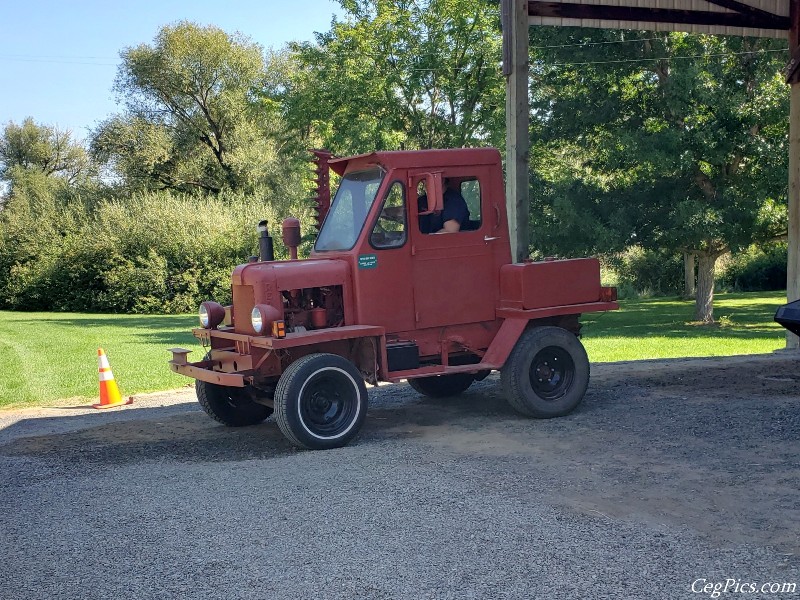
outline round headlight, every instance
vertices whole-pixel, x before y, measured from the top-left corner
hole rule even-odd
[[[201,303],[198,312],[199,319],[202,327],[208,329],[214,329],[221,323],[222,323],[225,317],[225,309],[218,303],[211,301]]]
[[[254,331],[258,334],[262,333],[264,324],[261,311],[257,305],[251,312],[251,323]]]
[[[270,305],[262,304],[257,304],[253,309],[251,313],[251,324],[254,331],[257,335],[267,335],[271,333],[272,323],[282,318],[281,313],[278,309]]]
[[[205,304],[201,304],[199,308],[199,318],[202,328],[208,328],[210,320],[209,313],[207,308]]]

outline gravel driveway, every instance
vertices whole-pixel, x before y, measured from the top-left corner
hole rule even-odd
[[[432,400],[418,396],[406,383],[370,389],[370,412],[361,435],[347,448],[323,452],[298,451],[289,446],[271,420],[256,427],[229,430],[202,414],[189,389],[137,398],[132,406],[106,411],[72,408],[0,411],[0,597],[9,599],[320,598],[581,598],[709,598],[702,586],[733,580],[723,598],[800,597],[800,355],[780,355],[595,365],[585,402],[569,417],[538,422],[518,416],[504,403],[494,374],[456,399]],[[732,593],[750,584],[795,583],[798,588],[773,595]]]

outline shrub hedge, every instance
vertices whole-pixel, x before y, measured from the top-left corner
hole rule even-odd
[[[616,272],[617,278],[616,284],[621,298],[629,298],[674,295],[682,293],[683,289],[683,260],[681,255],[675,255],[668,252],[647,250],[636,247],[630,249],[624,253],[606,259],[607,266]]]
[[[291,213],[280,214],[269,204],[254,198],[232,193],[200,198],[163,192],[136,195],[130,198],[89,202],[79,196],[64,197],[57,189],[48,189],[49,182],[41,182],[45,187],[25,186],[22,193],[16,193],[0,213],[0,308],[22,310],[136,313],[178,313],[194,311],[201,300],[214,299],[222,303],[230,302],[230,277],[233,267],[246,261],[258,249],[256,223],[266,217],[273,237],[280,240],[280,221]],[[293,212],[307,224],[310,220],[310,211],[297,206]],[[276,243],[276,255],[286,251]]]
[[[300,218],[306,233],[301,253],[309,252],[313,237],[310,203],[284,202],[281,210],[260,199],[230,192],[214,197],[197,197],[166,192],[141,193],[132,197],[109,199],[91,190],[79,192],[58,179],[27,172],[16,182],[14,192],[0,209],[0,309],[124,313],[192,313],[201,301],[212,298],[222,303],[230,302],[230,276],[233,268],[258,252],[256,222],[267,218],[273,238],[280,240],[280,221],[291,214]],[[605,260],[605,267],[613,272],[622,298],[681,294],[683,290],[683,263],[680,255],[634,248]],[[785,289],[787,250],[785,242],[763,250],[754,247],[730,257],[718,279],[721,286],[734,291],[764,291]],[[277,257],[285,257],[286,251],[278,241],[275,245]],[[288,190],[286,196],[299,197],[296,191]]]
[[[683,255],[633,248],[624,253],[605,258],[604,264],[618,289],[621,298],[677,295],[683,293]],[[784,241],[761,248],[754,246],[728,256],[718,263],[716,286],[724,290],[739,292],[778,291],[786,288],[787,274],[787,245]]]
[[[788,247],[786,243],[778,243],[764,248],[750,247],[745,251],[732,256],[718,280],[722,286],[733,291],[773,291],[785,289],[787,284],[787,271]]]

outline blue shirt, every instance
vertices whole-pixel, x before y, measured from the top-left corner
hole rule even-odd
[[[419,220],[420,230],[424,233],[435,233],[439,231],[443,228],[445,222],[452,220],[456,220],[462,228],[468,222],[470,217],[468,208],[466,202],[461,193],[448,187],[444,192],[443,197],[443,210],[440,212],[420,216]],[[419,210],[425,210],[427,202],[427,195],[419,196]]]

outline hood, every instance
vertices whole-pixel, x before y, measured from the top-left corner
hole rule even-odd
[[[232,277],[232,284],[258,287],[262,284],[275,284],[277,291],[312,288],[333,285],[339,285],[344,284],[348,276],[349,266],[344,260],[334,259],[309,259],[305,260],[279,261],[250,263],[236,267]]]

